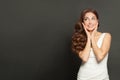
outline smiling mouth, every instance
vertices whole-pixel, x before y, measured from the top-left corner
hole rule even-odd
[[[87,29],[89,31],[94,30],[94,26],[88,26]]]
[[[95,25],[88,25],[88,27],[93,27]]]
[[[88,26],[88,28],[95,28],[92,26]]]

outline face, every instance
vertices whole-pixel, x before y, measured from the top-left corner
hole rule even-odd
[[[87,12],[89,13],[86,13],[84,18],[83,23],[85,26],[84,27],[89,31],[93,31],[97,26],[98,28],[98,20],[95,14],[91,12]]]

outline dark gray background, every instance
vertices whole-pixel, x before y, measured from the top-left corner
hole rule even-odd
[[[120,15],[120,9],[119,11],[120,5],[120,0],[1,0],[0,3],[0,80],[76,80],[77,71],[78,71],[80,65],[80,61],[78,57],[74,54],[71,51],[71,37],[73,32],[74,26],[74,25],[77,21],[82,10],[89,7],[97,10],[99,14],[100,18],[100,31],[105,32],[110,32],[112,35],[112,41],[109,58],[108,61],[108,65],[109,73],[111,80],[119,80],[120,68],[119,70],[120,65],[119,60],[120,60],[119,55],[120,57],[120,42],[119,44],[120,38],[119,39],[120,29]]]

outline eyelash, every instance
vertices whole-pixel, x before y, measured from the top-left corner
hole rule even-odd
[[[89,19],[84,19],[84,21],[85,21]]]
[[[88,20],[88,18],[85,18],[84,21]],[[92,18],[92,20],[95,20],[95,18]]]

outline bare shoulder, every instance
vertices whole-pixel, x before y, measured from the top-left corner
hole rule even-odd
[[[111,38],[111,33],[107,33],[109,32],[105,33],[107,35],[105,36]]]
[[[105,33],[105,37],[106,39],[110,39],[110,41],[112,37],[110,33],[106,32],[108,33]]]

